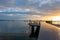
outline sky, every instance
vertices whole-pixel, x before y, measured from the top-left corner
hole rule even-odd
[[[52,12],[56,10],[59,10],[60,12],[60,0],[0,0],[0,12],[20,12],[23,16],[22,12],[23,13],[26,14],[24,13],[28,14],[32,14],[33,12],[34,15],[37,14],[41,16],[41,15],[45,15]],[[0,14],[0,16],[4,16],[2,15]],[[4,15],[6,16],[8,15]],[[8,13],[8,14],[9,14],[10,13]],[[13,16],[13,13],[12,14]],[[17,16],[16,15],[16,17],[17,17]],[[7,18],[8,17],[6,17],[6,18]]]
[[[39,15],[33,15],[21,14],[0,14],[0,20],[41,20],[38,18],[42,17]]]
[[[44,11],[51,10],[60,9],[60,0],[0,0],[0,10],[5,9],[9,10],[10,9],[18,9],[16,10],[21,9],[25,9],[36,10],[42,11],[46,10]]]

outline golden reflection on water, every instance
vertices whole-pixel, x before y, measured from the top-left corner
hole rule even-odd
[[[60,40],[60,28],[56,26],[43,22],[41,22],[41,28],[39,36],[39,39],[37,40]]]

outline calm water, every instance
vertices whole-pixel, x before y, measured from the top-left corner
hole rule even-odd
[[[25,31],[28,27],[27,28],[28,24],[26,22],[22,21],[0,21],[0,32],[9,33],[24,33]]]
[[[0,21],[0,40],[36,40],[36,38],[31,38],[29,37],[31,32],[31,28],[29,27],[28,22],[21,20],[17,20],[19,21]],[[53,25],[43,22],[41,22],[41,26],[38,38],[38,40],[60,40],[60,31],[59,27]]]
[[[22,20],[18,21],[0,21],[0,40],[4,40],[2,39],[6,40],[4,39],[8,40],[33,40],[33,38],[31,39],[29,37],[30,33],[30,29],[27,23],[28,22],[25,22]]]

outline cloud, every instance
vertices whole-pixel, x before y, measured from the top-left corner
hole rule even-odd
[[[9,9],[0,10],[0,12],[10,12],[10,13],[14,12],[14,15],[16,11],[17,12],[19,13],[19,11],[21,15],[23,13],[30,14],[40,13],[40,11],[35,9],[30,9],[26,8],[22,9],[24,8],[17,9],[13,8],[7,8]],[[16,14],[17,14],[17,13],[16,12]]]
[[[8,16],[16,16],[13,14],[5,14]]]
[[[40,18],[42,16],[38,15],[34,15],[22,14],[0,14],[0,20],[27,20],[31,19],[32,20],[36,20]]]
[[[27,11],[27,12],[29,11],[29,12],[37,12],[41,14],[46,14],[47,13],[55,10],[60,10],[60,0],[0,0],[0,10],[2,10],[2,9],[14,8],[14,9],[18,8],[18,9],[21,8],[21,9],[24,9],[25,11]],[[16,11],[18,11],[17,9]],[[25,9],[24,8],[25,8]],[[33,10],[32,9],[33,9]],[[21,11],[21,10],[20,10]],[[31,11],[32,10],[32,11]],[[0,12],[1,12],[1,11]],[[39,12],[40,11],[40,12]]]
[[[22,7],[22,6],[27,7],[28,6],[29,8],[29,6],[32,7],[33,6],[38,7],[39,6],[39,7],[47,4],[51,5],[57,2],[60,2],[60,0],[0,0],[0,5],[8,6],[13,7],[15,6],[19,7],[17,6]],[[36,6],[37,4],[38,6]],[[32,6],[31,6],[31,5],[32,5]]]

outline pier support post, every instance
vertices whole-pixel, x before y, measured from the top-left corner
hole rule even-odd
[[[40,27],[40,25],[36,26],[31,25],[31,33],[29,37],[32,38],[33,37],[34,38],[38,38]],[[35,28],[33,27],[37,27],[36,30],[34,30]]]

